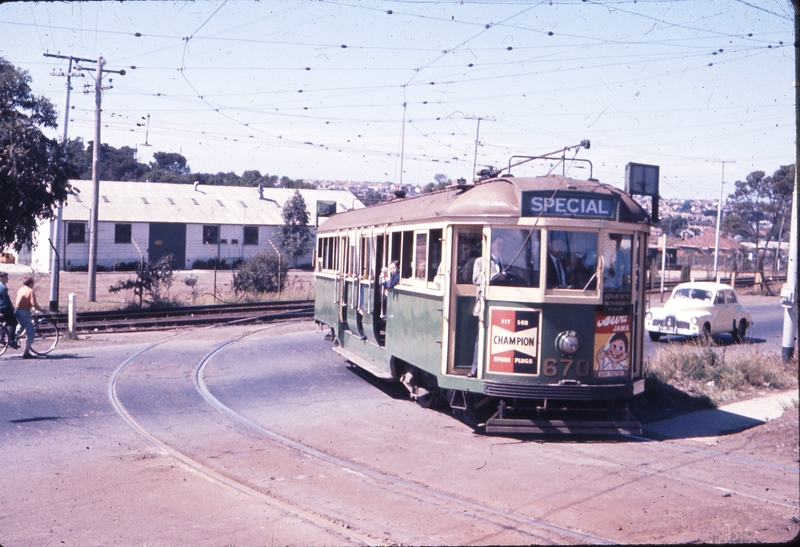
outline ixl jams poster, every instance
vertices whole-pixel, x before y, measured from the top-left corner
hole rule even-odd
[[[629,315],[605,315],[599,310],[596,315],[595,332],[595,362],[594,367],[595,377],[611,377],[628,375],[630,359],[629,355],[630,349],[630,337],[631,323]]]
[[[538,355],[540,324],[540,311],[493,307],[490,310],[490,323],[488,343],[489,353],[488,370],[493,373],[513,373],[538,374]]]

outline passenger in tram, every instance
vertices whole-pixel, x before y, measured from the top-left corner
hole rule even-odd
[[[547,282],[547,288],[569,288],[572,281],[572,274],[571,270],[566,236],[566,232],[550,232],[548,239],[548,259]]]
[[[615,250],[613,259],[606,268],[604,274],[604,285],[605,289],[613,291],[630,291],[631,262],[630,251],[630,242],[626,241],[627,245],[623,247],[623,239],[629,239],[620,234],[610,234],[609,237],[615,244]]]
[[[386,267],[382,268],[379,279],[379,283],[381,287],[382,304],[381,315],[382,320],[386,318],[387,304],[388,290],[393,288],[399,283],[400,277],[400,264],[398,260],[392,260],[388,269]]]
[[[506,270],[507,266],[503,262],[503,253],[506,241],[502,234],[496,233],[493,236],[490,251],[490,274],[489,285],[503,284],[512,279],[512,275]],[[482,314],[482,292],[481,288],[484,282],[483,261],[480,257],[475,260],[473,268],[473,282],[478,288],[476,295],[476,304],[473,313],[479,316]],[[478,346],[479,336],[476,334],[473,360],[471,369],[467,376],[474,379],[477,375],[478,357]]]

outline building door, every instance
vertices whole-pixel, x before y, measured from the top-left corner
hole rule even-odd
[[[180,223],[150,223],[149,236],[148,261],[154,263],[166,255],[172,254],[175,259],[172,265],[174,269],[187,269],[186,260],[186,224]]]

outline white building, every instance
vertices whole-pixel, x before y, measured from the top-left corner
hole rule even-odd
[[[194,185],[162,183],[100,181],[99,204],[97,266],[111,269],[118,263],[146,261],[153,262],[170,253],[175,256],[173,267],[177,269],[191,269],[195,261],[209,261],[217,257],[230,264],[238,259],[245,260],[262,251],[274,252],[275,234],[283,223],[282,207],[296,193],[294,189]],[[58,241],[53,237],[55,220],[40,226],[36,247],[29,253],[21,253],[17,262],[30,265],[35,271],[50,272],[51,240],[58,250],[60,270],[89,265],[89,221],[92,198],[92,181],[71,180],[74,192],[70,194],[63,209]],[[335,203],[335,212],[364,207],[349,191],[301,189],[309,214],[309,225],[313,234],[317,221],[318,205]],[[311,253],[299,260],[298,265],[310,264]]]

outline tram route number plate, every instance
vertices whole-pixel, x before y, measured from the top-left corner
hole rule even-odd
[[[540,326],[541,312],[537,310],[511,308],[491,307],[490,312],[490,323],[488,345],[488,366],[489,372],[498,373],[510,373],[537,374],[539,365]]]

